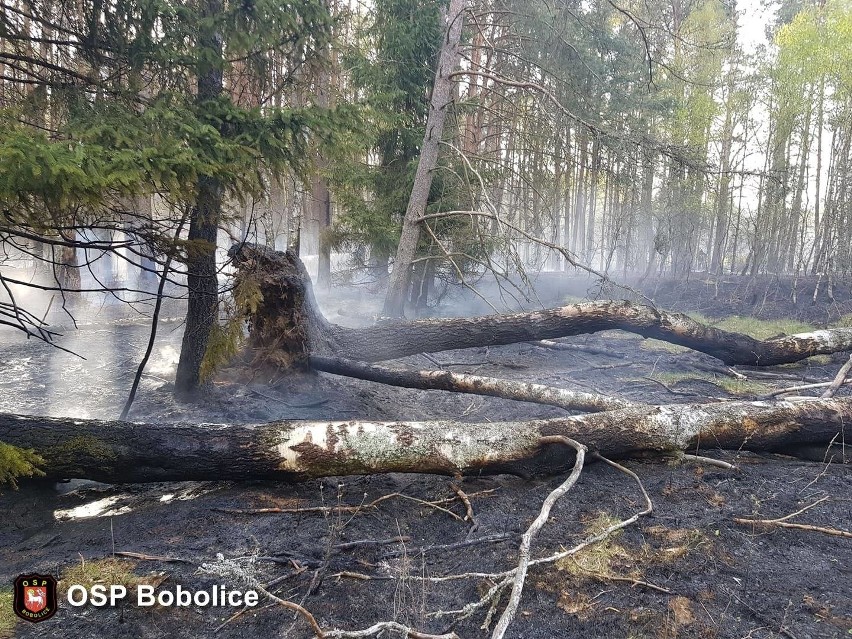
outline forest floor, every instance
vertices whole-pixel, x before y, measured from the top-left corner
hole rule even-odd
[[[544,498],[564,477],[527,480],[510,476],[459,478],[394,474],[383,476],[331,478],[294,485],[266,482],[204,482],[111,486],[80,482],[54,485],[30,482],[0,495],[0,585],[22,572],[51,572],[69,581],[140,582],[199,589],[221,582],[232,589],[246,586],[199,572],[200,565],[234,557],[262,583],[283,578],[272,590],[281,597],[302,603],[325,628],[359,629],[391,619],[431,633],[453,629],[464,639],[489,636],[481,627],[487,608],[458,623],[432,613],[460,608],[491,587],[487,579],[435,582],[424,578],[469,572],[500,572],[516,566],[519,537],[538,513]],[[654,512],[609,538],[561,562],[531,569],[518,615],[506,636],[529,638],[811,638],[852,637],[852,540],[815,531],[755,527],[734,522],[734,518],[779,518],[823,500],[789,521],[852,530],[852,465],[812,450],[813,462],[783,455],[710,450],[701,453],[737,464],[738,470],[655,459],[634,459],[623,462],[640,477],[654,505]],[[847,357],[840,355],[772,368],[740,369],[747,381],[720,373],[713,357],[614,331],[570,339],[588,351],[553,351],[529,344],[433,354],[433,358],[451,370],[530,381],[658,403],[715,401],[721,398],[750,398],[801,380],[830,380]],[[226,370],[203,404],[177,404],[168,384],[154,376],[144,385],[132,416],[149,421],[253,422],[289,418],[456,419],[462,421],[517,420],[566,415],[561,409],[484,397],[402,389],[322,374],[260,383]],[[41,624],[12,623],[7,590],[0,586],[0,636],[76,638],[262,637],[311,638],[306,622],[279,606],[266,603],[231,620],[233,609],[138,607],[128,602],[114,609],[72,608],[62,600],[57,616]],[[533,545],[533,557],[567,548],[642,508],[641,495],[630,478],[600,463],[588,463],[577,485],[557,503]],[[3,343],[0,353],[18,380],[28,380],[35,392],[11,398],[11,381],[0,372],[0,410],[38,413],[45,403],[37,372],[51,355]],[[113,417],[123,398],[105,379],[129,366],[120,356],[103,364],[106,374],[81,391],[69,385],[68,397],[87,394],[86,415]],[[831,322],[850,312],[848,296],[837,295],[836,309],[807,312],[811,305],[761,299],[765,319]],[[738,316],[758,315],[749,299],[688,307],[671,298],[667,306],[720,318],[708,311],[719,306]],[[144,330],[123,327],[109,332],[110,340],[144,343]],[[392,363],[412,368],[435,368],[435,363],[419,355]],[[469,494],[476,525],[464,520],[466,511],[451,485]],[[298,511],[245,515],[226,511],[271,507]],[[788,321],[758,324],[770,333],[792,325]],[[94,327],[84,344],[105,338]],[[120,552],[140,553],[144,558],[121,558]],[[304,512],[304,508],[327,506],[326,512]],[[345,512],[334,511],[339,504],[355,507]],[[370,575],[369,581],[340,573]],[[369,502],[396,493],[373,507]]]

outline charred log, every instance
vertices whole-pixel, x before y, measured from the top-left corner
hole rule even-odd
[[[650,306],[623,301],[601,301],[575,304],[535,312],[432,320],[383,322],[368,328],[348,328],[329,323],[318,310],[307,273],[295,255],[252,245],[241,245],[231,250],[238,269],[237,280],[257,287],[261,300],[249,313],[251,328],[250,344],[274,363],[307,366],[310,355],[333,356],[372,362],[393,359],[424,352],[502,345],[618,329],[684,346],[713,356],[730,365],[744,364],[765,366],[798,361],[814,355],[852,350],[852,328],[828,329],[764,340],[704,325],[683,314],[665,312]]]
[[[480,474],[511,473],[523,476],[559,472],[571,465],[563,447],[542,446],[543,437],[568,436],[607,456],[619,457],[642,452],[661,453],[718,449],[769,451],[845,440],[844,424],[852,422],[852,398],[791,402],[730,402],[702,405],[636,406],[620,410],[554,419],[499,423],[338,421],[287,421],[250,425],[146,424],[0,414],[0,441],[34,451],[44,459],[47,478],[87,478],[115,483],[174,480],[269,479],[297,481],[315,477],[393,472],[448,474]]]

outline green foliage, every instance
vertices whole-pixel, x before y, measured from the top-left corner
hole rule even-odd
[[[799,78],[800,82],[810,81],[823,76],[842,93],[848,93],[852,88],[852,4],[847,0],[830,0],[822,7],[808,7],[797,13],[793,19],[778,30],[775,40],[779,47],[778,68],[787,75]]]
[[[214,177],[236,198],[261,193],[263,171],[275,172],[287,168],[306,171],[309,139],[312,132],[332,136],[355,112],[346,106],[333,111],[314,108],[268,110],[240,108],[225,97],[199,105],[187,104],[177,96],[161,95],[141,113],[120,104],[110,103],[78,106],[74,111],[74,119],[63,128],[67,139],[53,140],[14,121],[11,117],[0,117],[0,202],[10,215],[24,213],[28,220],[48,226],[56,220],[45,216],[45,212],[79,208],[93,212],[113,197],[154,191],[168,193],[172,199],[192,202],[198,177]]]
[[[356,85],[364,87],[365,125],[360,136],[351,138],[348,148],[338,149],[331,159],[333,166],[327,175],[344,212],[327,238],[337,247],[348,244],[369,246],[375,255],[387,257],[395,253],[402,221],[412,186],[428,111],[428,94],[434,78],[434,67],[443,29],[439,19],[439,4],[426,0],[377,0],[361,49],[351,50],[345,61]],[[378,162],[366,163],[361,159],[375,153]]]
[[[45,474],[38,467],[44,464],[44,460],[32,451],[15,447],[0,441],[0,486],[9,485],[16,489],[17,485],[16,480],[21,477],[41,476]]]
[[[209,381],[215,372],[234,358],[238,353],[245,340],[244,321],[238,317],[231,317],[224,324],[214,323],[208,342],[206,351],[200,367],[200,378],[202,382]]]
[[[355,110],[347,105],[334,110],[309,106],[254,107],[239,105],[225,95],[213,100],[198,101],[195,86],[199,72],[212,65],[227,73],[235,59],[261,79],[270,59],[305,61],[327,46],[331,35],[331,18],[322,0],[285,5],[269,0],[226,5],[222,13],[207,17],[193,5],[159,0],[138,0],[113,4],[83,2],[83,15],[99,11],[101,20],[79,18],[79,24],[70,24],[84,31],[80,46],[84,58],[99,70],[96,94],[82,82],[79,62],[54,70],[60,81],[52,83],[51,134],[32,124],[35,96],[0,111],[0,207],[15,226],[25,224],[42,231],[64,225],[73,214],[76,225],[96,218],[103,224],[107,211],[124,197],[160,192],[173,204],[193,204],[199,178],[214,178],[229,196],[242,200],[265,189],[264,177],[290,170],[305,176],[309,167],[313,140],[333,145],[335,136],[353,123]],[[218,32],[225,44],[225,58],[204,44],[203,33]],[[31,11],[51,16],[51,7],[35,2]],[[13,34],[24,39],[32,34],[21,32]]]
[[[246,340],[246,322],[250,316],[256,313],[263,298],[259,282],[250,276],[246,275],[237,280],[233,289],[231,299],[225,302],[225,312],[226,318],[224,323],[214,323],[200,370],[201,381],[206,381],[212,378],[216,371],[229,363],[239,352]]]

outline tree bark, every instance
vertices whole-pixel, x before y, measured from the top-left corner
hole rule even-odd
[[[420,219],[425,213],[432,181],[432,175],[437,165],[439,143],[443,135],[444,123],[450,102],[453,83],[450,77],[459,60],[459,45],[463,22],[464,0],[451,0],[446,16],[447,30],[440,53],[430,102],[426,128],[412,190],[403,221],[403,227],[384,305],[384,315],[391,317],[402,317],[410,285],[410,273],[420,236]]]
[[[198,181],[196,203],[192,211],[188,235],[191,245],[188,249],[187,274],[188,301],[186,322],[175,382],[175,392],[179,395],[191,394],[201,385],[201,367],[213,326],[217,320],[218,308],[218,286],[216,262],[217,232],[222,209],[222,186],[216,178],[202,175]],[[223,41],[222,35],[214,24],[216,18],[224,11],[223,0],[204,0],[201,11],[206,23],[199,36],[199,56],[197,90],[197,102],[202,106],[204,102],[217,99],[223,91],[223,73],[222,69]]]
[[[401,387],[428,390],[439,390],[489,396],[554,406],[574,411],[597,412],[625,408],[635,405],[629,401],[602,395],[553,387],[540,384],[443,371],[422,370],[418,371],[397,370],[344,359],[312,356],[309,363],[316,370]]]
[[[541,446],[542,438],[555,435],[573,438],[606,456],[617,457],[644,452],[664,453],[688,450],[717,449],[767,451],[843,439],[844,424],[852,422],[852,398],[788,402],[729,402],[701,405],[636,406],[616,411],[553,419],[495,423],[344,421],[284,421],[258,425],[146,424],[0,414],[0,442],[33,450],[44,458],[46,478],[85,478],[114,483],[183,480],[269,479],[295,481],[326,476],[396,472],[411,472],[453,475],[510,473],[525,476],[558,472],[572,464],[564,450]]]
[[[310,355],[331,356],[371,362],[393,359],[425,352],[502,345],[618,329],[680,345],[709,354],[730,365],[772,365],[797,361],[815,355],[852,350],[852,329],[827,329],[766,340],[762,340],[700,324],[687,316],[625,301],[595,301],[526,313],[429,320],[383,322],[369,328],[347,328],[329,323],[318,310],[307,273],[294,255],[251,245],[232,248],[238,281],[252,277],[264,298],[250,315],[251,332],[248,344],[272,364],[308,368]]]

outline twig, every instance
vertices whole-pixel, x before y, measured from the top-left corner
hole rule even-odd
[[[262,610],[266,610],[274,607],[279,604],[275,602],[259,608],[245,606],[233,614],[213,630],[213,634],[217,634],[225,627],[243,615],[249,610],[254,609],[258,611]]]
[[[757,619],[765,623],[773,625],[777,623],[770,617],[757,610],[748,603],[740,598],[732,592],[722,589],[722,592],[724,592],[734,599],[751,613]],[[796,639],[798,638],[784,627],[782,622],[779,626],[778,634],[782,634],[790,639]]]
[[[823,496],[823,497],[809,505],[806,506],[795,512],[780,518],[768,520],[754,520],[756,521],[760,521],[764,523],[769,523],[773,524],[785,521],[805,512],[810,509],[827,500],[829,496]]]
[[[515,616],[519,605],[530,561],[530,555],[532,540],[548,519],[553,505],[575,485],[579,478],[582,471],[587,447],[572,439],[562,436],[549,436],[542,438],[541,443],[546,444],[560,443],[571,447],[577,452],[574,467],[568,478],[545,498],[538,516],[523,535],[519,551],[519,561],[513,581],[511,594],[507,605],[498,621],[492,634],[492,639],[502,639]]]
[[[288,402],[282,398],[266,394],[256,389],[249,387],[248,390],[253,393],[261,397],[268,399],[272,401],[279,402],[291,408],[311,408],[321,406],[329,402],[328,398],[302,404],[295,404]]]
[[[627,356],[623,353],[598,347],[567,343],[550,340],[542,340],[530,343],[535,346],[551,350],[559,350],[575,352],[583,352],[617,358],[624,358]]]
[[[769,399],[784,394],[806,390],[830,387],[834,382],[821,382],[819,383],[815,383],[789,387],[773,391],[761,397],[760,399]],[[842,385],[852,385],[852,380],[847,380],[838,385],[838,389]]]
[[[389,621],[378,623],[364,630],[352,631],[346,631],[338,629],[327,631],[324,636],[327,639],[360,639],[372,636],[377,635],[387,630],[392,630],[409,639],[460,639],[458,635],[454,632],[439,635],[424,633],[416,631],[409,627],[397,622]]]
[[[852,539],[852,532],[850,532],[838,529],[818,526],[805,524],[800,524],[785,522],[776,522],[764,520],[757,520],[734,518],[734,522],[745,524],[775,526],[794,529],[798,529],[823,533],[829,535],[842,537]]]
[[[158,286],[156,299],[152,317],[150,333],[146,350],[139,364],[126,401],[120,415],[121,421],[126,419],[132,407],[143,374],[151,355],[155,342],[164,293],[164,288],[168,279],[169,272],[174,255],[174,251],[168,251]],[[177,243],[190,211],[186,207],[175,232],[174,242]]]
[[[815,502],[804,507],[797,511],[782,517],[774,519],[762,519],[734,518],[733,520],[737,523],[748,525],[778,526],[788,528],[806,530],[824,533],[825,534],[847,538],[852,538],[852,532],[848,532],[843,530],[806,524],[789,523],[787,520],[801,514],[827,500],[829,496],[824,496]]]
[[[469,499],[465,493],[460,487],[455,484],[451,484],[451,489],[457,494],[464,504],[466,508],[466,513],[465,520],[475,524],[475,519],[473,509],[471,503]]]
[[[826,391],[821,396],[821,398],[825,399],[833,397],[842,384],[843,385],[852,367],[852,355],[850,355],[849,360],[842,366]]]
[[[508,533],[497,534],[485,536],[448,544],[435,545],[418,548],[411,548],[407,550],[408,554],[425,554],[431,552],[453,550],[482,543],[497,543],[511,540],[515,535]],[[395,550],[387,552],[382,555],[383,559],[400,555],[404,552]]]
[[[311,627],[315,635],[319,639],[324,639],[331,636],[324,633],[320,627],[312,613],[302,606],[294,602],[283,599],[273,594],[263,586],[258,584],[255,587],[263,593],[267,597],[283,607],[294,611],[301,615],[308,623]]]
[[[641,381],[643,380],[651,382],[658,385],[662,387],[667,391],[672,394],[691,397],[699,397],[703,396],[697,393],[679,391],[673,389],[663,382],[659,380],[652,377],[644,376],[640,379],[633,379],[627,381]]]
[[[112,555],[145,561],[179,562],[186,563],[194,563],[187,559],[166,556],[150,555],[129,551],[116,551],[112,553]]]
[[[368,508],[375,508],[382,502],[392,498],[399,498],[415,502],[439,510],[448,514],[459,521],[463,521],[462,517],[440,505],[445,504],[451,504],[460,498],[452,497],[431,502],[396,492],[380,497],[366,504],[352,505],[322,506],[289,508],[273,507],[250,509],[213,508],[212,511],[229,514],[248,515],[277,514],[295,514],[318,513],[324,514],[339,513],[356,513]],[[497,489],[488,489],[468,495],[471,497],[493,493]]]
[[[342,578],[348,578],[365,581],[378,580],[393,580],[395,577],[383,575],[370,575],[349,571],[342,571],[329,576],[332,578],[337,578],[338,580]]]
[[[412,539],[408,536],[399,536],[391,538],[375,540],[369,539],[347,542],[336,544],[333,548],[338,551],[347,550],[354,548],[368,546],[388,545],[407,542]]]
[[[701,456],[690,454],[682,453],[677,456],[683,460],[692,461],[729,470],[740,470],[737,466],[724,461],[703,456]]]
[[[590,576],[602,580],[606,580],[620,582],[630,583],[635,586],[642,586],[666,594],[673,594],[671,590],[646,581],[630,577],[596,572],[585,569],[581,564],[574,559],[574,563],[578,569]]]

